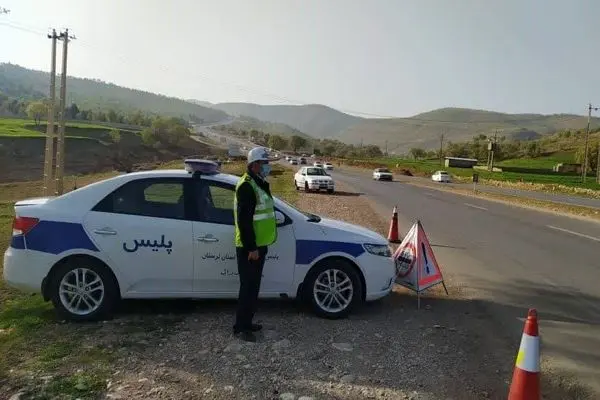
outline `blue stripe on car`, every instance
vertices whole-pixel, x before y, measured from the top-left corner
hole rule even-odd
[[[357,257],[364,253],[365,251],[362,245],[357,243],[352,243],[331,241],[311,240],[296,240],[296,264],[309,264],[324,253],[337,252],[345,253],[355,257]]]
[[[11,247],[17,249],[25,249],[25,239],[23,235],[19,235],[17,236],[13,236],[11,242]]]
[[[93,251],[98,251],[98,249],[91,240],[80,223],[74,223],[50,221],[41,221],[25,235],[25,242],[27,250],[32,250],[54,254],[59,254],[66,251],[77,249],[83,249]],[[13,244],[15,240],[13,237]]]

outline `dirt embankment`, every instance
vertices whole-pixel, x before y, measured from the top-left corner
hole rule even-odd
[[[140,139],[131,135],[123,135],[119,143],[108,143],[97,139],[85,138],[67,138],[65,145],[66,160],[65,165],[65,175],[77,175],[101,172],[111,170],[119,170],[124,171],[135,168],[137,164],[155,163],[174,160],[193,154],[212,154],[212,148],[207,145],[190,139],[185,141],[177,147],[159,148],[143,145]],[[8,182],[38,180],[43,176],[45,145],[45,137],[0,137],[0,182]]]

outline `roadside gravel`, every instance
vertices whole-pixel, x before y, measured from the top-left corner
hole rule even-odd
[[[346,320],[330,321],[316,318],[291,302],[263,302],[257,315],[266,327],[258,344],[248,344],[237,341],[230,333],[235,304],[231,302],[194,302],[179,321],[161,333],[148,334],[142,331],[128,336],[129,345],[120,349],[122,366],[111,382],[107,398],[137,399],[360,399],[467,399],[504,398],[507,392],[507,380],[511,373],[514,354],[506,354],[506,359],[491,349],[499,347],[485,329],[485,316],[476,306],[454,297],[425,298],[420,311],[416,310],[416,298],[403,289],[397,289],[386,299],[366,306]],[[309,211],[363,225],[383,233],[385,224],[370,207],[366,200],[352,193],[350,189],[340,185],[337,195],[301,193],[298,206]],[[99,334],[105,329],[109,338],[117,321],[104,323]],[[155,318],[168,318],[158,314]]]
[[[433,293],[422,300],[422,310],[416,310],[416,297],[399,287],[388,298],[365,306],[345,320],[331,321],[317,318],[293,302],[270,301],[261,303],[257,317],[265,326],[256,344],[241,343],[230,334],[236,302],[224,301],[129,301],[115,320],[89,325],[77,334],[77,341],[110,356],[110,374],[101,383],[107,387],[101,399],[271,399],[299,400],[320,399],[502,399],[506,397],[519,337],[508,340],[496,334],[489,324],[486,311],[475,302],[463,298],[459,290],[449,284],[450,295]],[[343,185],[338,185],[339,192],[333,195],[300,193],[298,206],[308,211],[358,224],[385,233],[388,225],[371,208],[368,201]],[[548,399],[568,399],[560,390],[546,390]],[[35,385],[49,384],[36,379]],[[92,366],[98,360],[90,359],[88,365]]]

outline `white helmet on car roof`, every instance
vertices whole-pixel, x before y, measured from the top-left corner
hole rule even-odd
[[[248,152],[248,157],[247,164],[251,164],[252,162],[259,161],[268,161],[269,159],[269,155],[267,149],[264,147],[255,147]]]

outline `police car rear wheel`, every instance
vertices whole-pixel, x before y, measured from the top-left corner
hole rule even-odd
[[[111,274],[104,265],[92,259],[83,257],[70,260],[62,265],[54,272],[50,283],[51,299],[59,315],[66,319],[76,321],[92,321],[106,318],[110,313],[118,297],[118,291]]]
[[[317,315],[325,318],[334,319],[342,318],[348,315],[356,306],[361,301],[362,295],[362,288],[361,281],[355,269],[344,260],[336,259],[326,260],[320,265],[313,270],[307,280],[305,297],[313,310]]]

